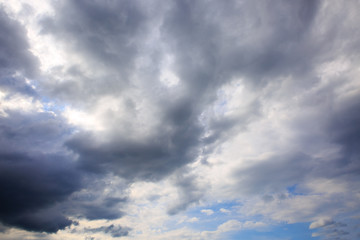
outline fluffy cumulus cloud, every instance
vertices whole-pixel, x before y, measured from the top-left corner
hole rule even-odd
[[[205,1],[128,1],[98,0],[32,1],[0,1],[0,206],[0,239],[111,239],[271,239],[354,239],[359,236],[360,212],[360,159],[360,92],[359,17],[356,10],[360,7],[358,1]]]

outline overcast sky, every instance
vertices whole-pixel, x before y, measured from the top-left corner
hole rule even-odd
[[[360,238],[360,7],[360,1],[273,0],[245,1],[180,0],[176,1],[144,0],[117,1],[113,0],[0,0],[0,238],[4,240],[23,239],[75,240],[124,239],[178,240],[255,239],[269,240],[302,239],[351,240]]]

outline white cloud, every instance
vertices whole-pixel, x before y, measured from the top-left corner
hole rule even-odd
[[[201,212],[209,216],[215,213],[214,212],[214,211],[210,209],[202,209]]]
[[[8,111],[18,111],[30,113],[33,112],[40,112],[44,111],[43,106],[43,105],[40,101],[33,98],[34,97],[27,96],[20,94],[12,94],[5,91],[0,91],[0,116],[4,117],[8,116]]]
[[[201,232],[201,236],[211,239],[221,239],[223,234],[226,233],[233,231],[238,231],[252,229],[257,229],[262,228],[267,226],[268,225],[262,222],[249,221],[243,222],[238,221],[238,220],[233,219],[225,222],[219,225],[215,231],[205,231]]]
[[[330,218],[324,218],[320,219],[311,223],[309,227],[309,229],[313,229],[323,227],[334,223],[334,221]]]
[[[218,226],[217,231],[217,233],[232,231],[238,230],[242,229],[243,225],[244,224],[236,220],[230,220]]]
[[[222,209],[221,207],[220,212],[225,213],[231,213],[231,211],[227,209],[223,208]]]
[[[200,220],[196,217],[193,217],[187,220],[187,221],[191,223],[197,222]]]

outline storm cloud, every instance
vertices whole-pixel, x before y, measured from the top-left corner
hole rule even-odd
[[[352,239],[357,233],[348,219],[359,219],[359,174],[360,114],[359,55],[358,2],[312,1],[189,1],[185,0],[163,1],[77,1],[19,1],[2,3],[0,14],[0,115],[0,209],[1,235],[9,239],[36,232],[57,233],[50,236],[55,239],[73,236],[76,240],[82,234],[129,239],[203,239],[207,236],[226,238],[232,231],[241,234],[241,228],[254,230],[265,225],[270,229],[280,223],[309,224],[310,230],[302,238],[313,237]],[[15,234],[13,229],[22,229],[27,231]]]

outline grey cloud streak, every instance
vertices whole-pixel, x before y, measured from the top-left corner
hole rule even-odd
[[[85,232],[97,233],[98,232],[103,232],[107,234],[109,234],[113,237],[117,238],[121,237],[126,236],[129,234],[130,228],[118,226],[112,225],[108,226],[104,226],[97,228],[84,228]]]

